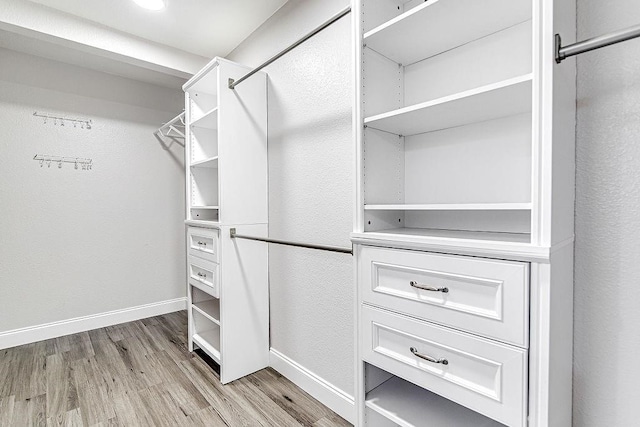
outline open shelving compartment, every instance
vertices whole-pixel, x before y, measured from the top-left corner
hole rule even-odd
[[[375,378],[367,386],[365,398],[365,418],[369,427],[419,427],[425,425],[425,419],[430,427],[504,427],[504,425],[483,415],[411,383],[399,377],[390,374],[372,365],[367,364],[368,378]]]
[[[212,222],[218,222],[220,217],[219,207],[218,138],[218,109],[219,105],[218,92],[218,68],[216,63],[215,67],[203,74],[186,92],[189,108],[188,122],[189,130],[189,156],[188,169],[190,196],[189,219],[194,220]]]
[[[195,287],[191,286],[192,298],[192,303],[191,307],[193,320],[193,342],[217,363],[221,364],[220,335],[220,300]]]
[[[362,86],[360,96],[362,114],[361,155],[361,198],[363,217],[362,231],[370,237],[391,240],[400,236],[507,242],[531,244],[534,109],[533,97],[536,75],[533,70],[532,2],[528,0],[478,2],[474,0],[448,1],[368,1],[363,2]]]

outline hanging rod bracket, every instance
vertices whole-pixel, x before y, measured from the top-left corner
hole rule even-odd
[[[236,233],[236,228],[230,228],[229,233],[229,237],[232,239],[238,238],[239,239],[258,241],[288,246],[300,247],[310,249],[320,250],[341,253],[349,254],[353,255],[353,249],[333,246],[311,244],[281,240],[259,237],[241,235]]]
[[[235,80],[231,78],[229,78],[228,81],[228,88],[233,90],[234,88],[235,90],[235,83],[234,85]]]
[[[561,41],[561,36],[558,34],[555,35],[555,57],[556,63],[560,63],[566,58],[590,51],[640,37],[640,25],[635,25],[637,26],[627,28],[572,44],[563,47]]]

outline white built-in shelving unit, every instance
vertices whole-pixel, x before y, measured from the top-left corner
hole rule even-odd
[[[251,69],[217,57],[208,64],[184,85],[186,109],[186,181],[187,207],[186,211],[188,275],[189,349],[199,348],[220,365],[220,377],[223,384],[268,366],[269,350],[269,324],[267,247],[259,242],[230,240],[230,228],[253,235],[266,236],[268,224],[267,195],[266,74],[258,73],[234,89],[228,89],[228,78],[238,79]]]
[[[571,425],[571,366],[575,89],[575,64],[558,68],[554,60],[554,34],[575,34],[575,0],[360,0],[353,3],[356,53],[356,221],[353,235],[357,289],[357,399],[358,425],[379,427],[428,425],[441,426],[534,426]]]

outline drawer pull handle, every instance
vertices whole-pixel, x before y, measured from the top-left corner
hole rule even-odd
[[[425,355],[419,353],[418,350],[411,346],[410,350],[415,356],[433,363],[439,364],[448,365],[449,363],[447,359],[438,359]]]
[[[196,274],[200,277],[206,278],[207,276],[208,275],[199,272]]]
[[[206,242],[197,241],[199,242],[197,242],[198,245],[202,245],[207,246]]]
[[[410,281],[410,286],[411,286],[418,289],[423,290],[435,292],[449,293],[449,289],[447,287],[439,288],[424,285],[420,285],[416,282],[414,281]]]

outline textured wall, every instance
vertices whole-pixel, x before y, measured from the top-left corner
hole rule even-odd
[[[7,50],[0,49],[0,309],[0,332],[177,298],[184,296],[184,180],[182,147],[174,146],[165,152],[152,134],[153,130],[176,114],[183,103],[180,91],[174,91]],[[42,154],[92,158],[95,165],[92,171],[75,170],[72,165],[42,167],[31,158],[36,154]],[[63,127],[33,116],[34,111],[93,119],[93,130],[76,129],[69,122]]]
[[[269,231],[270,237],[350,247],[349,234],[352,230],[354,186],[354,163],[351,124],[352,114],[351,33],[350,17],[346,17],[268,67],[269,80]],[[269,255],[271,303],[271,346],[352,396],[354,391],[353,280],[352,257],[347,255],[271,245]],[[291,0],[230,55],[230,59],[249,65],[257,65],[318,25],[348,4],[346,0]]]
[[[640,193],[640,39],[581,55],[578,60],[578,89],[577,168],[574,355],[574,426],[587,427],[638,425],[637,404],[640,400],[640,364],[638,358],[640,349]],[[606,2],[594,0],[578,0],[578,40],[638,24],[640,17],[640,3],[633,0]]]

